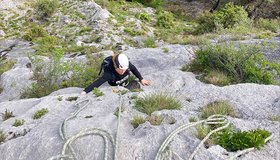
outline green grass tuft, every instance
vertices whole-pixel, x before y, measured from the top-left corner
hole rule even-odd
[[[144,96],[136,99],[135,104],[136,109],[140,111],[149,115],[155,111],[157,111],[165,109],[171,110],[174,109],[179,109],[182,107],[179,101],[175,99],[175,97],[170,95],[166,93],[160,92],[161,93],[157,93]]]

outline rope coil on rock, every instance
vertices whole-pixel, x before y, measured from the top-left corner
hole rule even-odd
[[[222,124],[224,125],[208,133],[207,135],[200,143],[193,152],[188,159],[191,160],[193,159],[198,150],[209,137],[214,133],[228,127],[230,123],[226,117],[227,116],[221,115],[213,115],[204,120],[202,120],[197,122],[185,124],[176,129],[168,136],[160,147],[158,152],[157,153],[155,160],[160,160],[171,159],[173,155],[179,156],[179,155],[169,149],[168,146],[174,137],[179,133],[189,128],[203,123],[208,124]],[[166,152],[171,152],[171,154],[166,154]]]
[[[83,100],[78,102],[73,105],[78,107],[81,103],[86,102],[83,106],[78,109],[73,115],[65,119],[61,125],[59,129],[59,134],[62,139],[63,140],[67,140],[64,145],[61,154],[59,155],[54,156],[48,159],[49,160],[54,160],[66,158],[77,160],[77,157],[75,152],[71,144],[73,142],[79,138],[90,135],[98,135],[102,137],[105,143],[104,160],[106,160],[110,159],[109,150],[109,142],[111,142],[113,147],[113,151],[114,155],[113,160],[117,160],[118,137],[119,128],[121,111],[122,99],[122,98],[121,94],[119,91],[120,100],[120,104],[118,110],[118,124],[116,136],[116,140],[114,142],[114,139],[112,135],[106,131],[101,129],[95,128],[89,129],[85,129],[81,131],[77,134],[69,138],[68,138],[66,134],[67,122],[68,121],[76,117],[78,113],[79,113],[87,107],[91,101],[88,99]],[[69,149],[70,153],[72,156],[66,154],[67,149]]]

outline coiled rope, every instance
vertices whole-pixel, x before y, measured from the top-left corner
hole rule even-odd
[[[181,126],[175,130],[168,136],[160,147],[158,152],[157,153],[155,160],[163,160],[172,159],[172,157],[176,157],[176,158],[181,160],[183,158],[179,156],[176,152],[172,151],[168,146],[174,137],[179,133],[189,128],[203,123],[209,125],[213,125],[218,124],[223,125],[208,133],[205,137],[198,145],[189,157],[188,160],[192,160],[200,148],[204,143],[212,134],[217,132],[226,128],[230,125],[230,123],[226,116],[222,115],[213,115],[207,118],[207,119],[192,123],[185,124]],[[220,155],[218,155],[220,158],[228,160],[232,160],[255,149],[254,147],[246,149],[240,151],[233,155],[227,158],[224,158]],[[272,133],[268,138],[266,138],[264,143],[268,142],[273,137]]]
[[[171,150],[168,146],[174,137],[179,133],[189,128],[197,125],[202,123],[211,125],[216,124],[220,124],[224,126],[219,127],[216,129],[208,133],[206,137],[203,139],[192,153],[188,159],[191,160],[192,160],[195,155],[203,144],[212,134],[228,127],[230,123],[226,117],[227,116],[221,115],[213,115],[207,118],[207,119],[192,123],[185,124],[176,129],[168,136],[160,147],[158,152],[157,153],[155,160],[162,160],[171,159],[173,155],[182,159],[178,154]]]
[[[73,115],[65,119],[61,125],[59,130],[59,134],[62,139],[63,140],[67,140],[64,145],[61,154],[59,155],[54,156],[48,159],[49,160],[59,160],[65,158],[77,160],[77,156],[72,146],[71,145],[74,141],[82,137],[90,135],[98,135],[102,137],[104,141],[104,160],[106,160],[110,159],[109,148],[109,143],[110,141],[113,147],[112,152],[114,155],[113,160],[117,160],[118,140],[118,135],[120,123],[121,108],[122,104],[122,99],[121,92],[119,92],[120,102],[120,104],[118,110],[118,120],[116,137],[115,142],[112,135],[106,131],[101,129],[95,128],[89,129],[85,129],[81,131],[77,134],[69,138],[66,134],[67,122],[68,121],[74,118],[76,118],[77,114],[79,113],[87,107],[91,102],[89,99],[86,99],[78,102],[74,104],[74,106],[78,106],[79,108]],[[71,155],[67,154],[66,153],[66,152],[68,148]],[[86,102],[82,107],[79,107],[80,104]]]

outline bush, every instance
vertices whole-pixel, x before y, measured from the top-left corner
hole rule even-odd
[[[5,141],[6,137],[5,133],[1,130],[0,131],[0,144]]]
[[[280,76],[280,64],[274,63],[267,61],[260,51],[257,46],[243,45],[239,45],[238,48],[232,45],[220,45],[222,46],[216,45],[209,45],[201,49],[196,52],[197,57],[190,65],[189,69],[207,73],[212,70],[218,70],[231,78],[235,83],[244,82],[253,83],[274,84],[278,82],[274,79]]]
[[[59,5],[59,1],[57,0],[37,0],[34,6],[35,10],[37,14],[40,19],[44,19],[49,17],[55,12]]]
[[[164,12],[160,12],[157,16],[157,26],[165,28],[173,28],[171,27],[175,24],[173,24],[174,18],[172,13]]]
[[[149,48],[156,48],[157,47],[155,43],[155,38],[154,37],[151,37],[147,38],[144,42],[144,47]]]
[[[17,127],[23,125],[25,121],[22,119],[23,120],[15,119],[15,121],[13,125],[13,126]]]
[[[70,70],[69,64],[66,62],[61,62],[61,58],[63,57],[63,51],[59,49],[55,49],[55,51],[52,55],[52,58],[48,65],[44,64],[43,60],[40,59],[36,57],[31,57],[32,64],[36,67],[32,68],[32,69],[34,73],[33,76],[33,80],[36,80],[37,82],[32,84],[31,87],[26,88],[21,95],[21,98],[39,98],[45,96],[58,89],[61,88],[59,84],[60,84],[62,80]]]
[[[137,18],[143,21],[150,22],[151,20],[151,18],[149,14],[145,13],[138,13],[140,14],[136,14],[136,18]]]
[[[71,97],[66,98],[66,101],[71,101],[69,102],[74,101],[75,101],[79,98],[77,97],[73,97],[69,96]]]
[[[133,0],[139,2],[143,4],[151,7],[156,8],[160,7],[164,2],[164,0]]]
[[[204,120],[205,119],[212,115],[218,114],[223,115],[230,115],[228,116],[236,117],[237,115],[236,111],[234,110],[232,106],[225,101],[215,101],[211,103],[202,108],[201,112],[202,110],[201,116]]]
[[[135,116],[131,122],[132,126],[135,128],[136,128],[141,124],[145,123],[145,121],[146,121],[144,117],[140,116],[136,116],[136,118]]]
[[[161,93],[157,93],[144,96],[139,98],[139,96],[135,101],[135,106],[137,109],[138,110],[149,115],[155,111],[157,111],[165,109],[170,109],[168,110],[175,109],[180,109],[181,107],[181,105],[178,100],[175,99],[175,97],[171,96],[166,93],[159,92]]]
[[[0,76],[5,72],[9,70],[13,67],[16,62],[15,60],[5,59],[7,60],[1,60],[0,63]]]
[[[271,135],[270,134],[268,131],[259,129],[255,129],[257,130],[244,131],[240,131],[232,132],[227,130],[223,132],[219,132],[216,134],[214,138],[214,142],[229,151],[235,151],[242,150],[244,149],[253,147],[259,149],[266,143],[265,140],[267,138]]]
[[[38,25],[34,23],[33,22],[30,26],[30,27],[23,37],[23,39],[26,39],[24,40],[30,41],[35,40],[35,39],[40,37],[44,37],[48,36],[48,34],[43,28]]]
[[[99,88],[94,88],[92,92],[93,92],[94,95],[96,95],[96,97],[99,97],[104,95],[105,94],[98,89]]]
[[[256,19],[256,23],[255,21],[257,28],[268,30],[272,32],[277,33],[280,28],[279,20],[273,19],[265,19],[261,18],[257,20]]]
[[[33,119],[38,119],[42,117],[43,116],[48,113],[48,109],[47,108],[43,108],[43,109],[36,111],[34,115],[33,114]]]
[[[224,29],[228,28],[232,28],[237,26],[238,25],[243,25],[249,22],[251,20],[249,20],[247,12],[245,11],[243,7],[235,5],[232,3],[228,3],[222,8],[216,12],[212,13],[214,14],[205,13],[198,18],[198,25],[196,30],[195,33],[199,34],[203,33],[212,32],[220,28],[224,28]]]
[[[39,44],[33,48],[37,51],[36,52],[37,55],[50,56],[59,49],[59,50],[63,50],[60,48],[58,48],[59,41],[58,40],[55,36],[48,36],[44,37],[40,37],[35,40],[35,43]]]
[[[3,121],[4,121],[10,118],[15,117],[13,114],[13,112],[8,110],[7,108],[4,113],[1,113]]]

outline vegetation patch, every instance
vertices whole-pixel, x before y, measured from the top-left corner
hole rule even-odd
[[[4,89],[0,86],[0,95],[2,93]]]
[[[38,25],[34,23],[32,23],[29,25],[29,29],[28,29],[23,37],[23,39],[28,40],[26,41],[31,41],[35,40],[35,39],[40,37],[44,37],[48,36],[48,34],[45,30],[45,29]]]
[[[170,95],[166,93],[160,92],[161,93],[157,93],[146,95],[142,97],[138,97],[135,101],[135,105],[136,109],[140,111],[149,115],[155,111],[157,111],[165,109],[171,110],[174,109],[179,109],[182,107],[180,103],[175,97]]]
[[[164,119],[165,118],[160,115],[152,115],[150,116],[149,116],[147,120],[151,123],[149,124],[156,125],[160,125],[163,121]]]
[[[33,119],[38,119],[42,117],[43,116],[48,113],[48,109],[47,108],[43,108],[43,109],[36,111],[34,115],[33,114]]]
[[[99,90],[101,89],[95,88],[94,88],[92,92],[93,92],[94,96],[95,94],[97,98],[98,97],[105,95],[104,94],[102,91]]]
[[[215,101],[209,104],[204,107],[202,107],[201,112],[202,110],[201,116],[204,120],[205,119],[212,115],[217,114],[224,115],[228,115],[233,117],[237,117],[237,114],[233,107],[227,102],[225,101]]]
[[[257,20],[256,19],[256,23],[255,21],[257,28],[258,28],[270,31],[276,33],[278,32],[280,28],[280,24],[279,20],[275,19],[267,19],[261,18]]]
[[[6,60],[2,59],[1,58],[0,56],[0,76],[5,72],[9,70],[13,67],[16,62],[15,60],[7,59]]]
[[[269,116],[269,120],[273,121],[277,121],[280,122],[280,114],[278,115],[271,115]]]
[[[231,132],[227,130],[223,132],[218,132],[214,138],[214,142],[229,151],[235,151],[242,150],[244,149],[253,147],[259,150],[262,146],[263,147],[266,142],[265,140],[271,135],[268,131],[260,129],[255,129],[257,130],[243,131],[231,131]]]
[[[206,13],[197,19],[197,25],[198,23],[195,33],[199,34],[217,31],[217,30],[222,29],[233,28],[239,25],[244,25],[249,24],[250,20],[247,13],[243,7],[235,5],[232,3],[228,3],[222,8],[216,12],[212,13],[213,14]]]
[[[55,12],[59,6],[59,1],[57,0],[37,0],[34,5],[35,12],[39,19],[45,19],[51,17],[54,12],[55,14]]]
[[[155,40],[157,40],[153,37],[148,37],[144,42],[144,47],[147,48],[155,48],[158,46],[155,44]]]
[[[280,83],[276,80],[280,75],[280,64],[273,62],[269,62],[263,55],[260,51],[260,48],[257,46],[243,45],[239,44],[237,47],[232,44],[227,45],[226,44],[222,45],[208,45],[202,48],[196,52],[197,57],[189,66],[187,70],[193,72],[197,72],[204,73],[206,76],[210,71],[217,70],[225,75],[230,78],[232,83],[240,83],[245,82],[250,83],[271,84],[275,84]]]
[[[0,144],[4,142],[7,136],[5,134],[1,129],[0,131]]]
[[[17,127],[23,125],[25,121],[23,119],[19,120],[21,119],[15,119],[15,121],[13,125],[13,126]]]
[[[135,128],[136,128],[141,124],[145,123],[145,121],[146,121],[144,117],[140,116],[135,116],[131,122],[131,125]]]
[[[75,101],[79,98],[77,97],[69,97],[65,100],[72,102],[70,101]]]
[[[10,118],[15,117],[13,114],[13,112],[8,110],[7,108],[4,113],[1,113],[3,121],[4,121]]]

